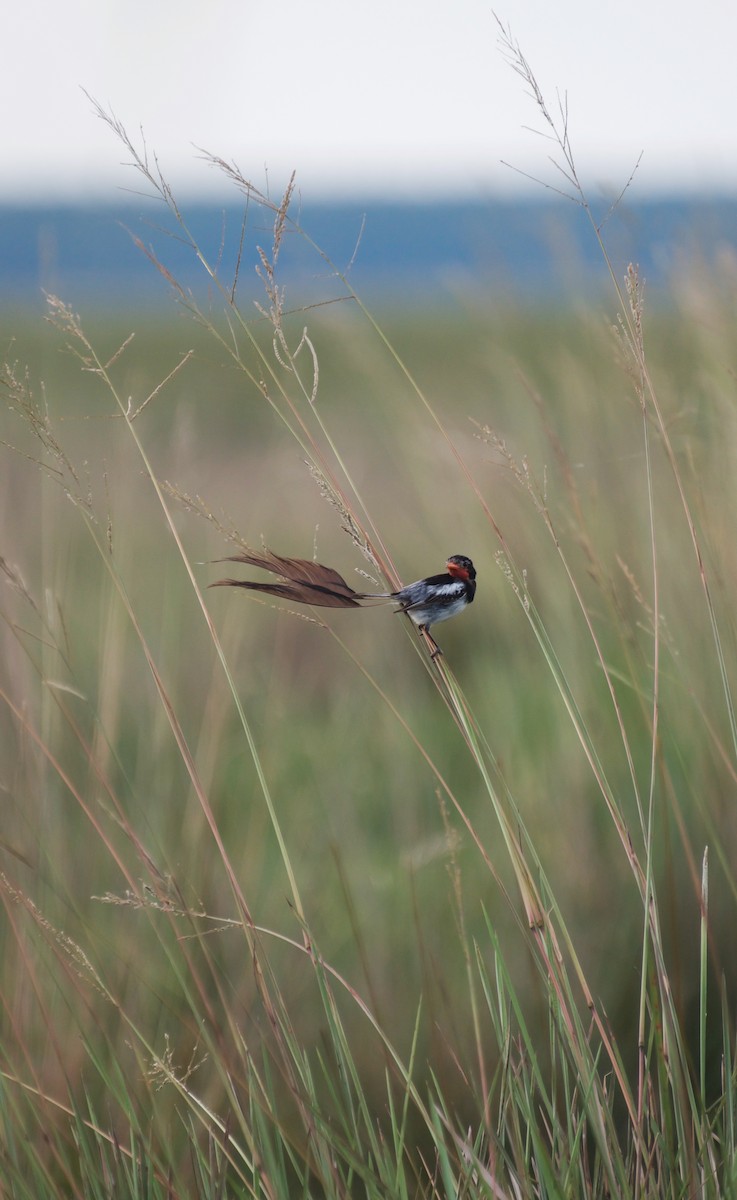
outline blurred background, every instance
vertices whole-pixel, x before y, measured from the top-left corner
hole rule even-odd
[[[13,48],[1,82],[3,170],[0,188],[4,200],[106,200],[122,186],[119,150],[91,115],[84,88],[132,130],[141,129],[164,163],[176,192],[205,194],[219,185],[197,164],[197,147],[236,161],[248,175],[268,168],[277,190],[294,169],[308,196],[466,198],[516,192],[521,182],[500,165],[502,158],[539,177],[546,147],[520,131],[537,119],[498,52],[494,11],[479,0],[460,0],[451,11],[444,5],[379,1],[369,8],[325,0],[308,10],[296,0],[283,0],[278,11],[263,1],[216,0],[205,16],[197,5],[165,0],[153,7],[137,0],[97,7],[73,0],[61,11],[40,0],[8,7],[6,41]],[[737,15],[717,0],[704,0],[695,32],[691,5],[623,0],[615,20],[580,0],[565,0],[554,10],[539,0],[495,10],[502,25],[509,23],[551,104],[568,97],[571,133],[584,181],[619,191],[643,150],[640,191],[662,193],[731,191],[737,186],[734,125],[735,87],[730,56],[737,32]]]
[[[218,916],[232,915],[232,895],[126,606],[131,605],[186,735],[226,846],[260,925],[298,937],[280,853],[251,756],[177,547],[111,390],[141,413],[134,422],[202,587],[223,572],[210,561],[234,550],[223,528],[258,546],[330,563],[358,588],[368,567],[289,434],[298,414],[339,476],[342,460],[406,582],[441,569],[447,553],[470,553],[480,574],[477,602],[438,635],[498,764],[499,780],[526,819],[591,984],[634,1067],[642,928],[640,896],[582,747],[508,575],[482,497],[528,585],[639,851],[644,837],[636,806],[650,790],[653,614],[649,478],[655,493],[664,667],[654,866],[679,1012],[688,1031],[695,1027],[699,865],[705,842],[718,845],[712,875],[713,977],[733,973],[734,722],[723,692],[734,655],[737,224],[737,8],[710,0],[694,10],[682,0],[623,0],[614,10],[582,0],[529,0],[501,10],[569,143],[620,289],[631,261],[645,279],[648,361],[698,521],[727,663],[722,672],[672,465],[659,440],[648,464],[634,372],[615,330],[624,304],[526,83],[511,67],[503,33],[486,3],[231,1],[26,2],[4,14],[5,63],[0,78],[0,340],[11,369],[0,423],[3,592],[2,716],[3,868],[55,926],[86,949],[131,1019],[160,1047],[165,1030],[179,1063],[190,1061],[199,1021],[162,949],[159,915],[92,900],[144,880]],[[461,928],[483,944],[488,913],[539,1032],[548,1013],[519,927],[515,883],[487,792],[399,620],[386,612],[331,614],[324,627],[226,589],[207,594],[293,858],[313,935],[406,1051],[423,994],[418,1056],[465,1113],[475,1065]],[[87,1062],[75,1033],[81,1008],[73,979],[66,1008],[40,970],[31,1005],[19,983],[12,1040],[45,1064],[44,1089],[74,1087]],[[243,943],[221,936],[213,945],[212,1011],[268,1041]],[[273,209],[247,198],[206,155],[221,157],[277,204],[294,170],[293,216],[312,241],[286,231],[279,246],[276,283],[284,288],[283,345],[273,338]],[[310,1043],[322,1018],[286,949],[273,950],[297,1031]],[[171,189],[187,235],[92,102],[123,125],[137,153]],[[68,318],[46,324],[46,291],[69,303],[113,381],[103,385]],[[428,750],[486,847],[485,863],[412,738]],[[110,1008],[98,1015],[112,1054],[141,1089]],[[360,1064],[380,1094],[384,1063],[372,1039],[358,1040]],[[6,935],[3,978],[26,979],[25,947]],[[411,382],[418,384],[478,483],[476,494]],[[192,248],[197,242],[240,310],[242,326]],[[336,268],[372,310],[395,355],[347,294]],[[583,611],[618,687],[615,711]],[[212,1106],[223,1100],[217,1076],[198,1076]],[[304,370],[305,392],[286,363],[285,344]]]
[[[295,0],[273,5],[220,0],[207,10],[166,0],[153,7],[135,0],[98,7],[74,0],[62,11],[41,0],[8,11],[7,45],[14,47],[0,81],[2,172],[0,178],[0,283],[2,304],[38,304],[40,289],[60,290],[77,304],[87,294],[110,307],[157,302],[156,282],[116,221],[147,239],[158,214],[109,129],[95,114],[90,97],[116,116],[141,148],[146,144],[200,235],[218,239],[223,209],[239,229],[241,209],[220,172],[202,161],[202,150],[233,163],[258,186],[278,197],[294,170],[305,224],[340,267],[353,261],[352,280],[358,292],[445,304],[473,286],[492,296],[528,301],[593,284],[600,266],[573,205],[555,193],[571,189],[549,160],[548,130],[500,45],[500,21],[522,47],[555,117],[565,108],[580,179],[600,220],[640,165],[609,232],[617,259],[639,261],[651,287],[667,288],[670,274],[696,245],[708,253],[734,243],[737,182],[736,88],[730,55],[737,36],[737,16],[729,6],[710,0],[699,11],[699,47],[694,43],[693,10],[686,3],[624,2],[615,20],[580,0],[566,0],[554,9],[536,0],[496,13],[478,0],[462,0],[454,6],[378,3],[368,8],[327,0],[308,9]]]

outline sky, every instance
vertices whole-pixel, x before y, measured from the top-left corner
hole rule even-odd
[[[495,9],[478,0],[211,0],[15,0],[3,12],[3,67],[0,73],[0,201],[119,200],[121,189],[139,187],[135,174],[121,165],[127,155],[110,130],[95,114],[85,90],[154,153],[176,194],[213,196],[223,189],[222,177],[201,159],[202,149],[232,161],[256,183],[278,188],[294,169],[301,192],[314,197],[461,198],[513,193],[528,186],[519,170],[558,183],[539,112],[503,54],[495,14],[521,47],[553,112],[566,101],[569,133],[578,171],[586,185],[617,190],[625,183],[642,152],[635,185],[640,195],[673,192],[737,193],[737,3],[721,0],[622,0],[611,6],[588,0],[497,0]]]

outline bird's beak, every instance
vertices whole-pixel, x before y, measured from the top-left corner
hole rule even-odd
[[[455,562],[451,561],[447,561],[446,567],[449,574],[454,577],[466,581],[470,578],[469,577],[467,570]]]

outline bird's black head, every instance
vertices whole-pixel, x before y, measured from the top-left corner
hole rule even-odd
[[[472,562],[466,555],[451,555],[447,561],[447,569],[449,574],[458,579],[469,581],[474,581],[476,578],[476,571]]]

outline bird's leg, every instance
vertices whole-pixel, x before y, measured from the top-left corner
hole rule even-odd
[[[433,649],[431,653],[431,661],[442,655],[443,652],[431,634],[428,626],[422,625],[419,628],[419,632],[425,634]]]

